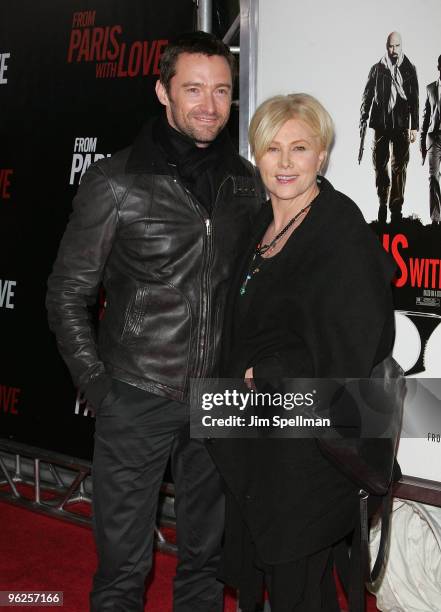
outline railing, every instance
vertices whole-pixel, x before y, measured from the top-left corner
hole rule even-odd
[[[92,523],[91,513],[92,489],[90,476],[91,472],[91,462],[17,442],[0,438],[0,500],[48,515],[53,516],[81,525],[90,527]],[[165,527],[175,528],[174,516],[161,515],[156,530],[156,547],[162,552],[176,554],[176,545],[167,539],[163,531]],[[170,502],[174,497],[174,485],[164,482],[161,488],[161,496]],[[90,506],[90,512],[80,512],[74,507],[79,504],[86,504]]]

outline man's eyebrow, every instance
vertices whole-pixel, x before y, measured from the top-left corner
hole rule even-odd
[[[189,82],[183,82],[182,87],[196,86],[200,87],[204,86],[204,82],[191,81],[187,81]],[[218,83],[214,86],[217,88],[222,87],[231,89],[232,87],[231,83]]]

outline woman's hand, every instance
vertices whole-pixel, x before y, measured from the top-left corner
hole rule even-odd
[[[255,386],[254,381],[253,367],[251,367],[246,370],[244,378],[246,386],[251,390],[257,391],[255,390],[257,390]]]

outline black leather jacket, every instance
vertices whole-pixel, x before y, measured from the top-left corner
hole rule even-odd
[[[190,378],[209,376],[215,373],[219,356],[220,338],[226,294],[237,254],[246,243],[252,221],[265,196],[253,166],[232,149],[210,218],[202,207],[181,183],[153,141],[149,123],[131,147],[97,162],[86,172],[74,201],[73,209],[48,285],[47,304],[50,326],[56,335],[59,349],[72,374],[75,383],[96,408],[111,387],[111,378],[115,378],[159,395],[182,401],[187,397]],[[102,282],[106,293],[106,306],[96,343],[88,307],[95,302]]]
[[[360,125],[367,123],[370,114],[369,127],[377,130],[396,129],[406,129],[419,130],[419,93],[416,69],[405,55],[400,70],[403,80],[403,87],[407,101],[398,96],[392,115],[387,112],[391,89],[392,78],[389,70],[381,61],[371,68],[363,95],[361,108]]]

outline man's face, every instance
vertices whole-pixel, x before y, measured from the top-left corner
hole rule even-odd
[[[170,125],[177,130],[193,139],[198,147],[206,147],[213,141],[228,121],[230,112],[232,93],[232,79],[230,67],[226,59],[219,55],[208,56],[201,54],[182,53],[178,57],[175,68],[176,72],[171,80],[168,93],[159,80],[156,85],[156,92],[161,103],[165,105],[167,118]]]
[[[388,55],[392,62],[392,63],[396,63],[397,60],[401,51],[401,44],[402,44],[400,35],[395,32],[390,34],[387,40],[387,49]]]

